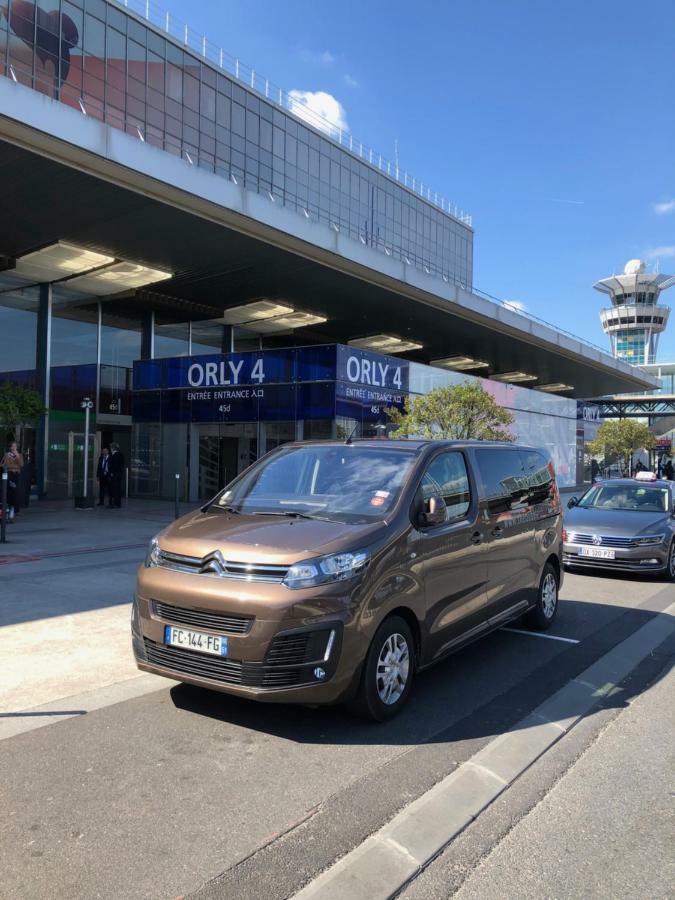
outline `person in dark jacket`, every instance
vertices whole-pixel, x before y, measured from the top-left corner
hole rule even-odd
[[[122,481],[124,470],[124,457],[119,448],[118,443],[112,443],[108,469],[109,469],[109,479],[110,501],[109,506],[113,508],[121,508]]]
[[[105,503],[106,496],[109,492],[109,474],[110,452],[108,447],[103,447],[98,460],[96,475],[99,483],[99,498],[98,505],[103,506]]]
[[[674,480],[675,472],[672,460],[670,458],[665,464],[663,468],[663,474],[666,479],[670,480]]]

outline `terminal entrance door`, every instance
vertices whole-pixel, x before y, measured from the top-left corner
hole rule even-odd
[[[250,423],[193,425],[191,448],[190,485],[191,500],[206,500],[212,497],[257,458],[258,442],[258,424]]]
[[[85,439],[84,433],[69,431],[68,438],[65,477],[68,498],[82,495],[84,486],[84,467]],[[96,468],[100,451],[99,446],[99,435],[95,432],[90,432],[89,436],[88,457],[88,478],[87,495],[92,498],[98,496],[95,492],[96,478]]]

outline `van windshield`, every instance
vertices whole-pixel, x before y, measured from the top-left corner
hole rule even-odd
[[[345,445],[315,445],[283,449],[258,464],[215,499],[213,506],[245,514],[296,515],[350,522],[383,518],[394,505],[411,469],[415,456],[413,451]]]

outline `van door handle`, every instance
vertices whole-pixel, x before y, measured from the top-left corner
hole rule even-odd
[[[493,528],[491,532],[492,536],[497,537],[497,538],[502,536],[503,532],[503,527],[498,525]]]
[[[482,542],[483,536],[480,531],[475,531],[471,536],[470,540],[472,544],[478,545]]]

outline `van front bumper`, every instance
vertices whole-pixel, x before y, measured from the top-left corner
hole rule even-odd
[[[165,628],[174,622],[158,618],[153,602],[136,597],[132,609],[132,647],[139,670],[257,701],[319,705],[338,703],[346,699],[353,693],[360,670],[358,653],[363,653],[363,642],[350,616],[333,614],[306,622],[256,619],[250,633],[244,636],[228,636],[228,656],[222,657],[168,645],[165,641]]]

